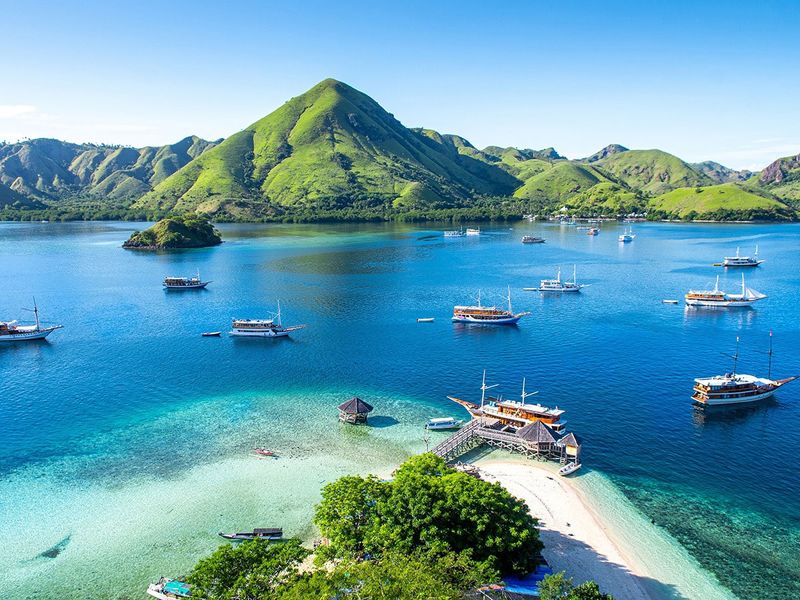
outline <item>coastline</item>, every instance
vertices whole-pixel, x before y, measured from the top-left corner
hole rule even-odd
[[[558,476],[556,465],[509,458],[500,459],[489,457],[475,461],[485,479],[499,483],[513,494],[526,502],[531,513],[539,519],[541,538],[545,546],[543,554],[555,572],[563,571],[577,583],[587,580],[595,580],[602,591],[610,593],[618,600],[656,600],[681,598],[730,599],[735,597],[717,582],[713,575],[702,568],[677,541],[644,517],[611,483],[598,473],[582,471],[578,477],[566,478]]]

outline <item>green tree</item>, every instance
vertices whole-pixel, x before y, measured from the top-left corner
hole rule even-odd
[[[208,557],[199,561],[186,580],[193,588],[193,594],[208,600],[256,600],[270,597],[274,590],[292,574],[300,562],[308,555],[309,551],[302,547],[299,540],[293,538],[281,543],[273,543],[262,540],[245,541],[237,547],[227,544],[220,547]]]
[[[563,571],[558,573],[546,576],[538,586],[541,600],[613,600],[613,596],[601,592],[597,583],[593,581],[588,581],[574,587],[572,578],[567,578]]]

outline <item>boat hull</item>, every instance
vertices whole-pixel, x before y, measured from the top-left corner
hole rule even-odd
[[[718,398],[710,397],[706,399],[700,399],[693,396],[692,398],[695,403],[705,406],[739,405],[752,403],[764,400],[774,395],[779,386],[755,395],[744,396],[724,398]]]
[[[41,340],[46,338],[51,333],[61,327],[54,327],[41,329],[37,331],[24,332],[5,335],[0,335],[0,343],[7,342],[26,341]]]
[[[734,300],[714,301],[710,301],[686,298],[685,302],[687,306],[710,308],[734,308],[749,307],[753,305],[756,300]]]
[[[176,286],[172,286],[164,284],[164,289],[168,291],[194,290],[197,289],[205,289],[210,282],[202,282],[198,284]]]
[[[477,319],[464,315],[457,316],[453,316],[451,320],[455,323],[487,325],[514,325],[518,323],[522,316],[523,315],[516,315],[508,317],[489,319]]]
[[[290,332],[289,330],[270,330],[266,331],[230,331],[229,335],[233,337],[269,338],[288,337]]]

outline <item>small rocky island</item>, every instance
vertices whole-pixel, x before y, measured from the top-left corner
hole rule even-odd
[[[208,247],[222,244],[221,234],[205,216],[197,215],[186,215],[184,216],[173,216],[162,219],[146,230],[134,232],[122,247],[130,249],[153,250]]]

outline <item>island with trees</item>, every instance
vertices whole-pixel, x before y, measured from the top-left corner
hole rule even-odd
[[[123,248],[142,250],[154,250],[209,247],[221,244],[222,240],[220,233],[205,216],[193,214],[191,215],[173,216],[162,219],[146,230],[134,232],[127,241],[123,243]]]

